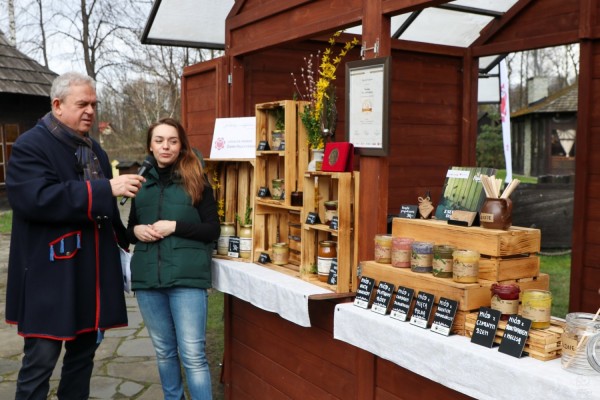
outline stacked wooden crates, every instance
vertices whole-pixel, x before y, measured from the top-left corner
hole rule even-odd
[[[265,266],[328,288],[336,292],[348,293],[356,288],[356,247],[354,243],[354,213],[358,211],[357,198],[358,173],[348,172],[308,172],[309,152],[306,130],[300,118],[307,102],[287,100],[256,104],[256,143],[269,142],[269,136],[276,126],[276,110],[284,110],[284,132],[285,148],[281,149],[257,150],[254,171],[254,179],[256,192],[262,187],[267,187],[271,192],[271,182],[273,178],[284,178],[285,197],[279,200],[254,194],[253,261],[257,262],[263,253],[272,254],[272,244],[279,242],[286,242],[291,252],[287,265],[278,266],[268,263]],[[337,241],[338,259],[338,284],[330,285],[318,281],[316,274],[307,273],[316,262],[317,248],[317,241],[331,238]],[[327,200],[338,200],[339,228],[334,230],[323,224],[310,225],[305,223],[308,212],[317,212],[323,222],[325,213],[323,203]],[[303,205],[292,205],[292,192],[303,192]]]
[[[254,179],[257,190],[262,187],[267,188],[272,192],[272,180],[277,178],[284,179],[284,198],[278,201],[269,196],[259,198],[255,192],[254,205],[253,241],[254,251],[253,260],[257,261],[262,253],[270,253],[273,243],[285,242],[289,244],[292,237],[291,256],[289,262],[285,267],[299,272],[300,259],[298,237],[298,228],[302,207],[291,204],[291,194],[295,191],[302,191],[303,183],[303,176],[308,164],[308,147],[305,129],[300,119],[300,113],[306,102],[290,100],[257,104],[255,108],[256,116],[256,142],[258,146],[262,142],[271,143],[270,136],[276,128],[276,116],[278,111],[283,111],[284,119],[284,149],[257,150],[256,154]]]
[[[538,229],[511,227],[509,231],[452,225],[445,221],[395,218],[392,224],[392,236],[397,237],[409,237],[417,241],[424,241],[454,246],[458,249],[476,250],[481,254],[479,278],[477,283],[466,284],[454,282],[451,278],[438,278],[431,274],[415,273],[406,268],[395,268],[390,265],[380,264],[370,261],[363,263],[362,275],[374,278],[377,282],[382,281],[414,289],[416,293],[424,291],[435,295],[435,304],[443,297],[458,301],[458,310],[453,327],[453,332],[466,336],[465,325],[467,314],[478,311],[479,307],[491,305],[491,286],[495,283],[516,283],[522,291],[526,289],[549,290],[549,276],[539,272],[539,258],[537,254],[540,250],[541,234]]]

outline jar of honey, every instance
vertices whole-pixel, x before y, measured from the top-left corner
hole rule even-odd
[[[392,235],[383,234],[379,234],[375,236],[375,254],[374,261],[378,263],[391,264],[391,257],[392,239]]]
[[[444,278],[452,278],[453,262],[453,253],[455,249],[453,246],[447,245],[435,245],[433,249],[433,253],[432,272],[433,276]]]
[[[323,241],[319,241],[318,248],[317,266],[318,280],[323,282],[327,282],[331,266],[333,261],[337,256],[336,242],[329,240],[325,240]]]
[[[274,243],[272,246],[272,260],[273,264],[278,265],[284,265],[288,263],[289,257],[289,248],[288,243],[281,242],[279,243]]]
[[[522,303],[522,317],[532,320],[531,328],[538,329],[547,329],[550,325],[551,313],[552,297],[551,293],[548,291],[532,289],[528,289],[523,292],[521,301]]]
[[[491,303],[491,308],[501,312],[501,320],[508,320],[509,316],[513,314],[518,314],[519,299],[520,289],[518,285],[514,284],[492,284],[491,289],[492,294]]]
[[[479,263],[480,256],[479,252],[470,250],[455,250],[453,253],[453,281],[461,283],[475,283],[478,281]]]
[[[416,241],[412,243],[411,250],[411,271],[421,273],[431,273],[433,266],[433,243],[431,242]]]
[[[414,240],[412,238],[402,237],[393,237],[392,240],[391,258],[391,262],[393,267],[404,268],[409,268],[410,266],[412,244]]]

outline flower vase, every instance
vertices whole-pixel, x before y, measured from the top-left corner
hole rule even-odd
[[[311,149],[312,155],[311,160],[309,164],[307,170],[310,171],[320,171],[322,166],[322,162],[324,157],[324,149]]]

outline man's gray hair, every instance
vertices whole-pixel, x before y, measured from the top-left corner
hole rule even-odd
[[[50,95],[51,101],[57,97],[60,101],[63,101],[69,93],[71,86],[80,85],[88,85],[95,90],[96,88],[96,83],[93,78],[83,74],[76,72],[67,72],[57,77],[53,82],[51,89]]]

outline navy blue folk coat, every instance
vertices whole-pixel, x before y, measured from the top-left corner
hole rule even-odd
[[[6,184],[8,199],[13,210],[13,219],[8,271],[6,310],[6,322],[18,325],[19,334],[26,337],[41,337],[60,340],[73,339],[77,334],[127,325],[127,318],[117,236],[124,247],[128,245],[116,202],[108,179],[85,181],[79,179],[74,150],[58,141],[43,125],[39,124],[22,135],[14,143],[8,165]],[[99,159],[105,177],[112,177],[111,167],[106,154],[95,141],[92,148]]]

